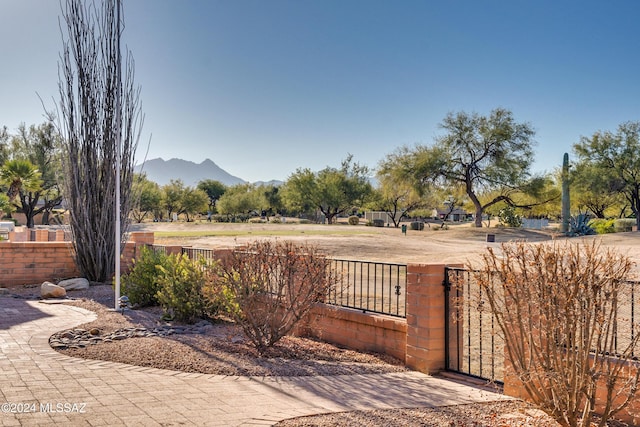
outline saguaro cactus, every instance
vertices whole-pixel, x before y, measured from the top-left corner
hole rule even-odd
[[[569,179],[569,162],[568,153],[565,153],[563,158],[562,177],[562,221],[561,232],[565,234],[569,232],[570,216],[570,202]]]

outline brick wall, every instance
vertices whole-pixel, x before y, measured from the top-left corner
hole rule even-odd
[[[406,354],[406,333],[407,325],[404,319],[389,316],[367,313],[356,310],[324,305],[318,305],[312,312],[303,326],[297,329],[297,334],[316,338],[356,350],[377,352],[390,355],[404,362]]]
[[[511,365],[508,357],[505,357],[505,366],[504,393],[509,396],[515,397],[529,401],[533,401],[521,381],[516,376]],[[618,382],[618,387],[614,387],[613,396],[617,396],[614,400],[614,406],[624,403],[622,398],[626,398],[628,391],[628,385],[623,390],[619,384],[623,382],[622,378],[629,378],[637,375],[640,368],[640,362],[629,361],[625,363],[621,373],[622,377]],[[640,393],[636,393],[635,397],[631,401],[629,405],[615,415],[613,417],[632,426],[640,425]],[[606,380],[601,378],[598,383],[596,394],[596,413],[601,413],[605,403],[607,390]]]
[[[443,281],[445,265],[431,265],[411,264],[407,265],[407,319],[363,312],[356,310],[324,305],[317,307],[311,314],[304,327],[298,329],[298,333],[310,336],[358,350],[373,351],[390,355],[404,361],[407,367],[426,373],[432,374],[445,369],[445,335],[444,290]]]
[[[0,286],[15,286],[41,283],[45,281],[57,281],[65,278],[78,277],[80,274],[75,265],[73,258],[73,250],[70,242],[56,241],[64,234],[59,231],[54,233],[44,230],[33,230],[38,241],[6,241],[0,242]],[[126,272],[132,260],[137,255],[140,246],[153,243],[153,233],[131,233],[129,241],[125,246],[122,256],[122,271]],[[55,237],[55,242],[50,238]]]
[[[79,273],[74,263],[70,244],[62,242],[2,242],[0,246],[0,286],[12,286],[38,283],[72,277],[78,277]]]

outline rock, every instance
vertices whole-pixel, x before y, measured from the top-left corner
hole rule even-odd
[[[62,287],[49,282],[44,282],[41,286],[40,293],[42,298],[46,299],[51,298],[61,298],[66,296],[66,290]]]
[[[89,330],[89,333],[94,336],[99,335],[100,335],[100,330],[97,328],[93,328]]]
[[[51,347],[55,349],[67,349],[67,345],[58,341],[51,341],[50,344]]]
[[[70,279],[63,280],[58,283],[58,286],[63,287],[66,291],[75,290],[82,290],[89,289],[90,285],[88,280],[84,278],[74,278]]]

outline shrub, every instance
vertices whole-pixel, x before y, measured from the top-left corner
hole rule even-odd
[[[614,228],[616,232],[630,232],[636,224],[636,219],[627,218],[625,219],[616,219],[614,223]]]
[[[143,246],[138,258],[133,260],[133,265],[128,274],[122,275],[121,280],[122,294],[127,296],[132,304],[135,306],[141,307],[157,305],[158,301],[156,295],[160,287],[159,280],[159,267],[167,266],[169,261],[169,257],[166,253]]]
[[[351,225],[359,225],[360,219],[358,216],[354,215],[350,216],[349,216],[348,220],[348,224]]]
[[[281,217],[275,217],[271,218],[270,222],[274,224],[278,224],[282,223],[282,221]]]
[[[472,274],[481,286],[482,301],[488,303],[505,341],[506,351],[512,370],[534,403],[564,426],[590,426],[595,410],[596,394],[605,401],[599,408],[601,413],[600,426],[606,425],[608,419],[628,405],[636,392],[640,373],[624,368],[637,351],[640,335],[631,333],[631,339],[619,342],[617,333],[623,333],[619,316],[620,310],[630,299],[632,288],[625,280],[633,265],[628,258],[611,250],[601,251],[597,243],[579,244],[528,245],[522,242],[515,244],[503,244],[500,254],[489,247],[483,257],[481,268]],[[632,331],[640,325],[626,324],[625,329]],[[604,386],[604,393],[597,392]]]
[[[245,334],[261,353],[273,345],[290,331],[311,309],[317,302],[322,301],[327,293],[336,286],[337,279],[328,269],[329,261],[312,246],[297,246],[290,242],[281,241],[275,242],[264,241],[254,243],[242,251],[234,251],[222,265],[222,273],[220,279],[222,291],[227,297],[227,312],[242,328]]]
[[[414,221],[410,223],[410,229],[413,230],[424,230],[424,222],[420,221]]]
[[[588,225],[595,230],[596,234],[604,234],[613,233],[616,231],[614,226],[615,220],[613,219],[593,219],[589,221]]]
[[[215,314],[215,308],[209,303],[213,300],[204,298],[203,292],[209,275],[215,274],[216,265],[208,266],[204,260],[193,261],[186,254],[170,255],[166,264],[158,267],[158,280],[160,287],[156,295],[159,303],[167,315],[179,321],[191,323],[201,318],[209,317]]]
[[[520,215],[516,214],[515,208],[512,206],[507,206],[499,210],[498,216],[500,223],[505,225],[505,226],[518,228],[522,226],[522,220]]]

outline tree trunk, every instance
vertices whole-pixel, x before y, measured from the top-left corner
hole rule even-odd
[[[26,221],[26,226],[30,229],[34,228],[35,205],[37,202],[37,198],[33,198],[29,195],[21,193],[20,194],[21,209],[25,215]]]
[[[475,209],[475,219],[474,223],[475,227],[480,228],[482,228],[482,218],[483,210],[482,206],[478,203],[479,204],[474,203]]]

